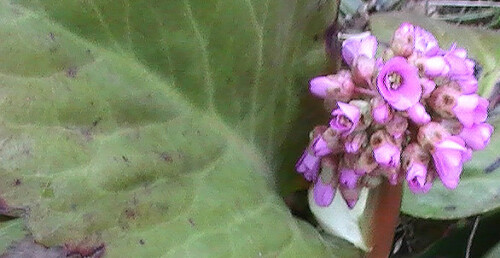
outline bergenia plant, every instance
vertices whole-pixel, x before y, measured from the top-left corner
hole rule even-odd
[[[467,56],[467,51],[454,44],[445,49],[441,48],[433,35],[424,29],[404,22],[395,32],[387,49],[382,49],[376,38],[367,32],[344,40],[342,47],[342,56],[349,69],[340,70],[337,74],[316,77],[310,81],[310,90],[313,95],[323,100],[327,111],[331,113],[331,119],[328,124],[315,127],[310,136],[311,142],[296,165],[296,170],[313,183],[312,192],[316,205],[325,207],[331,204],[336,192],[340,192],[348,207],[352,209],[356,205],[361,189],[376,187],[383,178],[393,185],[397,185],[405,181],[411,191],[416,194],[426,194],[437,180],[451,190],[459,185],[464,163],[471,159],[472,152],[486,147],[494,128],[486,122],[488,101],[477,94],[478,82],[474,75],[475,62]],[[377,56],[377,45],[381,54]]]

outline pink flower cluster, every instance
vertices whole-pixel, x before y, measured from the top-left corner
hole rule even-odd
[[[324,100],[325,106],[332,116],[328,126],[317,126],[310,135],[311,142],[296,165],[296,170],[314,184],[313,191],[314,200],[320,206],[329,206],[338,188],[350,209],[355,206],[362,188],[378,186],[384,176],[392,184],[397,184],[405,180],[413,193],[425,193],[429,191],[435,178],[439,178],[445,187],[452,189],[457,188],[464,163],[471,159],[472,151],[486,148],[494,128],[486,122],[488,101],[477,94],[478,82],[474,75],[475,62],[467,57],[467,51],[454,45],[447,50],[441,49],[435,37],[429,31],[405,22],[395,32],[388,48],[382,51],[382,57],[376,58],[378,40],[367,32],[343,41],[342,55],[350,70],[341,70],[337,74],[317,77],[310,81],[310,90],[312,94]]]

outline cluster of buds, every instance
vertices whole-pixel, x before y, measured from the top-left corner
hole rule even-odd
[[[448,50],[441,49],[435,37],[428,31],[408,23],[403,23],[395,32],[388,48],[382,51],[382,57],[376,57],[378,43],[376,38],[367,32],[351,37],[343,42],[342,55],[350,70],[341,70],[337,74],[317,77],[310,81],[310,90],[313,95],[323,99],[327,110],[331,113],[331,119],[328,126],[321,125],[314,128],[310,135],[311,142],[296,165],[296,169],[305,179],[314,183],[312,194],[318,206],[329,206],[338,188],[350,209],[356,205],[362,187],[375,187],[385,178],[393,185],[406,181],[410,190],[415,193],[425,193],[429,191],[435,178],[439,178],[444,186],[450,189],[457,188],[464,163],[471,159],[472,151],[486,148],[494,128],[486,122],[488,101],[477,94],[478,83],[474,73],[475,62],[467,57],[467,51],[453,44]]]

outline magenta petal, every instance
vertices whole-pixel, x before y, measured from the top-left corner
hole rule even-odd
[[[375,159],[378,164],[385,166],[390,166],[395,167],[399,166],[400,162],[400,151],[398,147],[391,144],[386,143],[377,148],[373,150],[374,156]]]
[[[422,125],[430,122],[432,120],[431,119],[430,115],[426,112],[425,107],[420,103],[418,103],[414,105],[414,106],[407,110],[408,115],[411,120],[415,123],[419,125]]]
[[[343,112],[353,123],[353,127],[357,127],[356,126],[359,121],[360,117],[360,114],[361,116],[359,108],[353,105],[347,104],[342,102],[338,102],[338,105],[339,107]]]
[[[313,189],[313,196],[316,204],[321,207],[326,207],[330,205],[335,195],[336,190],[337,189],[333,188],[331,184],[324,184],[321,179],[318,179],[316,183],[314,184]]]
[[[317,138],[314,142],[312,147],[314,152],[314,155],[320,157],[322,157],[332,153],[332,150],[328,147],[328,143],[321,137],[317,137]]]
[[[464,76],[456,77],[455,79],[458,83],[461,89],[462,94],[472,94],[476,92],[478,88],[478,82],[474,75],[466,75],[468,76]]]
[[[436,145],[432,154],[433,159],[436,170],[444,186],[450,189],[455,189],[458,185],[459,181],[462,170],[463,162],[463,154],[467,151],[465,147],[454,141],[450,140],[444,140]]]
[[[422,93],[422,88],[419,81],[418,72],[416,68],[408,63],[405,58],[397,56],[390,59],[382,68],[377,78],[377,88],[384,99],[394,108],[398,110],[406,110],[416,104],[420,100]],[[396,87],[391,87],[390,76],[393,76],[396,75],[400,77],[400,84]]]
[[[424,187],[426,182],[427,176],[427,167],[420,163],[414,163],[408,167],[407,172],[406,179],[411,190],[416,193],[416,192],[420,192],[420,189]]]
[[[449,70],[450,69],[448,64],[442,56],[435,56],[425,60],[423,64],[424,66],[424,72],[426,76],[432,77],[445,76],[448,74]]]
[[[421,53],[426,56],[432,56],[437,54],[439,50],[439,46],[437,41],[433,35],[429,32],[415,25],[414,32],[415,37],[414,42],[415,50]]]
[[[425,98],[429,97],[434,89],[436,88],[436,86],[435,82],[426,78],[421,78],[420,81],[423,91],[422,97]]]
[[[471,94],[469,95],[462,95],[457,99],[457,103],[453,110],[458,120],[466,127],[470,127],[476,123],[481,123],[486,121],[487,115],[488,101],[481,97],[476,94]]]
[[[379,105],[373,107],[372,110],[372,116],[375,121],[380,124],[384,124],[388,122],[390,120],[391,116],[391,111],[389,106],[384,102],[380,103],[379,104]]]
[[[306,150],[302,155],[298,162],[297,162],[295,167],[297,172],[303,174],[304,178],[309,181],[313,181],[317,178],[320,166],[320,158],[310,154],[309,150]]]
[[[349,189],[355,189],[358,183],[358,179],[360,178],[360,175],[354,171],[356,170],[343,168],[343,169],[340,170],[339,182],[345,187]]]
[[[351,66],[356,58],[361,55],[365,55],[369,58],[374,58],[376,51],[377,45],[377,41],[375,37],[371,36],[369,32],[365,32],[367,33],[362,33],[356,36],[351,37],[345,40],[342,45],[342,55],[346,63]]]
[[[489,142],[491,136],[493,132],[493,126],[487,123],[482,123],[480,124],[476,124],[471,127],[464,127],[461,132],[460,135],[467,145],[474,150],[480,150],[484,149]]]
[[[310,91],[316,96],[322,98],[326,98],[327,94],[327,91],[329,87],[333,87],[336,85],[333,85],[335,82],[327,77],[328,76],[322,76],[314,78],[310,81]]]
[[[361,114],[359,109],[356,106],[341,102],[337,102],[339,108],[334,110],[332,113],[333,118],[330,122],[330,127],[333,129],[346,135],[350,134],[355,129],[359,122]],[[346,119],[351,123],[347,125],[343,122]]]

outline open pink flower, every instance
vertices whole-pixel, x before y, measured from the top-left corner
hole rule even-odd
[[[361,116],[359,108],[353,105],[341,102],[338,102],[338,109],[336,109],[331,113],[333,117],[330,122],[330,127],[338,132],[342,133],[344,136],[348,135],[354,131],[360,120],[360,116]]]
[[[482,123],[482,122],[486,121],[487,115],[487,109],[489,104],[488,100],[475,94],[471,94],[469,95],[462,95],[458,97],[457,102],[453,110],[458,120],[466,127],[470,127],[474,124]]]
[[[447,138],[435,145],[433,150],[431,154],[433,158],[435,167],[438,174],[444,186],[450,189],[455,189],[458,185],[459,181],[462,170],[464,159],[466,159],[467,154],[467,150],[463,144],[452,136]]]
[[[406,110],[416,104],[420,100],[422,93],[422,88],[419,81],[418,72],[416,68],[408,63],[405,58],[397,56],[390,59],[382,68],[377,79],[377,86],[378,90],[384,99],[394,108],[401,111]]]
[[[358,56],[363,55],[369,58],[374,58],[378,44],[376,38],[368,33],[363,33],[356,36],[351,37],[344,41],[342,45],[342,55],[344,59],[349,66],[352,66],[353,63]]]

